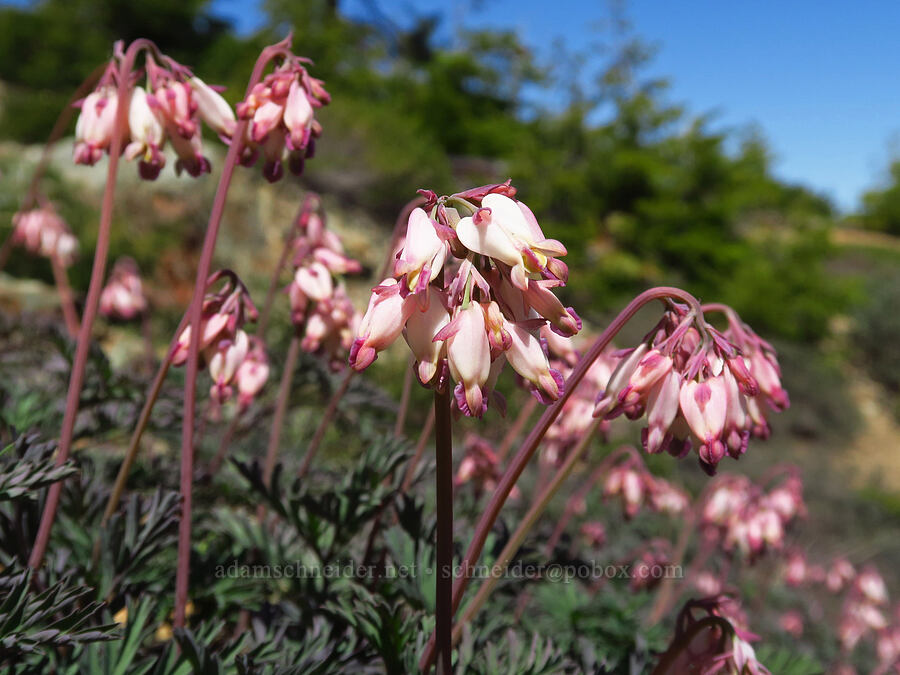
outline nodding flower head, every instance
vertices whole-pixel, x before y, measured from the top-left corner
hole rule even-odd
[[[203,301],[201,324],[202,333],[199,341],[201,365],[207,366],[212,382],[209,394],[216,409],[233,398],[237,388],[239,408],[246,408],[263,387],[268,377],[269,371],[264,345],[257,337],[249,336],[243,329],[246,323],[257,321],[257,311],[245,286],[235,274],[228,269],[212,274],[207,283],[208,292]],[[181,365],[187,361],[191,336],[191,326],[187,326],[179,336],[169,357],[173,365]],[[216,291],[215,286],[221,283]]]
[[[727,553],[740,552],[752,562],[769,549],[782,549],[786,528],[805,511],[802,499],[802,485],[793,467],[785,467],[786,471],[780,477],[779,484],[767,491],[742,476],[723,475],[707,494],[701,508],[701,524],[706,540],[718,542]],[[786,490],[794,491],[795,505],[788,510],[782,509],[783,492]]]
[[[115,86],[109,82],[103,82],[80,103],[81,112],[76,123],[74,155],[74,163],[90,165],[96,164],[109,149],[117,117],[118,97]]]
[[[101,292],[99,310],[107,318],[124,321],[129,321],[143,314],[148,307],[137,265],[131,258],[122,258],[115,263],[109,280]]]
[[[444,388],[448,376],[455,381],[454,398],[458,411],[470,416],[481,416],[492,399],[502,407],[502,397],[492,390],[504,363],[508,362],[542,403],[556,401],[563,393],[563,377],[550,361],[541,330],[546,325],[557,336],[572,336],[580,330],[582,323],[573,309],[564,307],[552,290],[566,285],[567,267],[554,256],[563,255],[566,249],[558,242],[545,238],[529,208],[514,199],[516,191],[508,182],[441,197],[430,191],[422,191],[426,204],[411,211],[402,245],[397,250],[392,276],[375,289],[351,355],[351,365],[361,371],[402,332],[416,357],[419,380],[427,386]]]
[[[124,55],[121,43],[116,43],[114,54],[94,91],[77,104],[81,110],[76,126],[75,163],[92,165],[111,150],[120,105],[128,106],[127,128],[123,130],[122,152],[128,160],[138,160],[139,175],[146,180],[155,180],[166,162],[163,150],[169,140],[178,158],[175,165],[176,173],[184,171],[195,177],[211,171],[210,161],[203,155],[201,136],[201,120],[228,143],[237,121],[231,108],[216,90],[192,74],[189,69],[150,47],[146,51],[144,71],[146,75],[145,87],[136,83],[140,80],[135,73],[123,73]],[[119,84],[124,77],[127,84],[125,97],[119,101]]]
[[[208,291],[203,300],[201,323],[200,350],[201,361],[205,364],[208,360],[208,350],[214,350],[222,340],[234,341],[238,330],[242,328],[246,322],[256,322],[257,311],[243,282],[231,270],[222,270],[211,275],[206,283]],[[173,365],[182,365],[187,360],[192,330],[189,324],[184,329],[175,344],[170,356]],[[222,286],[215,291],[215,286],[222,282]]]
[[[238,367],[234,374],[234,381],[237,387],[238,395],[238,404],[240,408],[246,409],[263,389],[269,377],[270,369],[265,347],[261,339],[255,336],[250,336],[248,350],[245,357]]]
[[[324,213],[317,195],[309,193],[299,213],[287,245],[293,254],[294,278],[287,290],[290,300],[292,321],[297,332],[302,335],[301,348],[305,351],[324,357],[333,369],[338,370],[351,346],[354,334],[359,323],[359,316],[350,300],[342,280],[342,275],[361,271],[361,265],[345,254],[340,238],[335,232],[326,229]]]
[[[622,414],[634,420],[647,415],[647,426],[643,432],[644,447],[650,454],[667,450],[679,458],[696,446],[701,466],[711,475],[726,453],[737,460],[746,450],[750,436],[767,437],[769,430],[763,411],[766,406],[779,411],[788,406],[787,395],[780,386],[774,350],[742,324],[732,310],[724,307],[729,323],[728,329],[722,333],[706,322],[700,309],[672,303],[663,318],[638,346],[621,353],[621,359],[595,409],[595,415],[610,419]]]
[[[49,258],[55,258],[65,266],[71,265],[77,256],[78,242],[65,222],[55,211],[49,203],[39,208],[17,212],[12,219],[14,229],[11,237],[12,243],[23,247],[31,253]]]
[[[271,73],[253,87],[249,94],[237,107],[238,119],[249,120],[242,159],[244,166],[253,166],[261,149],[265,159],[263,174],[271,183],[283,177],[285,160],[292,173],[299,175],[303,172],[305,160],[314,156],[315,139],[321,135],[322,129],[314,115],[315,110],[331,101],[321,81],[311,77],[304,66],[310,62],[288,53],[281,64]]]
[[[682,513],[687,509],[689,502],[687,495],[666,480],[652,476],[643,461],[633,448],[625,446],[620,450],[622,456],[610,470],[604,483],[603,494],[606,499],[616,497],[621,498],[623,513],[626,519],[632,518],[644,507],[648,507],[653,511],[675,515]]]
[[[477,434],[470,433],[466,435],[464,444],[465,452],[454,480],[455,487],[459,487],[470,482],[474,487],[476,497],[488,492],[493,491],[502,473],[499,459],[491,443]],[[511,493],[511,498],[516,498],[519,493],[515,486]]]
[[[771,675],[769,670],[759,662],[750,643],[758,638],[746,629],[746,621],[735,600],[725,594],[697,600],[688,601],[677,617],[674,637],[668,650],[663,654],[655,671],[661,675],[674,675],[688,672],[707,673],[733,673],[743,675]]]

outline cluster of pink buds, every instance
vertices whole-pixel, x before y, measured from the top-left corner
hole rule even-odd
[[[121,258],[115,264],[109,279],[101,292],[99,308],[101,314],[111,319],[123,321],[128,321],[143,314],[148,307],[137,265],[131,258]]]
[[[499,459],[491,443],[486,439],[474,433],[467,433],[464,442],[464,455],[454,480],[454,484],[457,488],[466,483],[471,482],[474,486],[476,497],[488,492],[493,491],[502,473]],[[515,499],[519,493],[518,487],[514,486],[509,498]]]
[[[759,662],[750,643],[758,638],[743,627],[746,623],[741,619],[739,610],[735,612],[734,602],[729,596],[722,595],[714,597],[689,601],[678,615],[674,637],[669,649],[664,653],[654,673],[661,675],[680,675],[684,673],[697,673],[703,675],[732,673],[736,675],[770,675],[770,671]]]
[[[322,81],[310,76],[304,66],[310,62],[288,53],[278,68],[253,87],[246,99],[237,105],[238,118],[249,121],[241,162],[244,166],[254,166],[261,150],[264,158],[263,175],[272,183],[284,176],[283,165],[286,159],[290,171],[296,175],[302,174],[306,159],[314,155],[315,141],[321,134],[322,128],[314,116],[314,110],[329,103],[330,96],[324,88]]]
[[[787,395],[781,387],[774,350],[737,319],[732,310],[725,308],[729,321],[729,329],[724,334],[706,322],[700,307],[691,307],[671,302],[669,310],[638,347],[620,352],[621,360],[593,414],[610,419],[624,413],[631,420],[647,415],[647,426],[643,431],[644,448],[651,453],[666,451],[682,458],[696,445],[701,466],[712,475],[721,459],[727,454],[736,459],[745,453],[750,435],[766,437],[770,431],[763,412],[765,404],[777,410],[788,407]]]
[[[721,542],[725,551],[740,551],[752,561],[768,549],[780,549],[783,544],[786,527],[796,518],[803,515],[805,511],[802,495],[802,484],[792,469],[780,484],[767,493],[743,476],[725,475],[713,486],[702,505],[701,521],[706,539]],[[781,490],[789,491],[789,500]]]
[[[869,567],[860,572],[849,589],[844,601],[838,628],[838,635],[842,648],[847,652],[853,651],[861,640],[869,634],[880,635],[888,629],[888,620],[882,608],[888,604],[887,589],[881,576],[875,568]]]
[[[422,190],[426,203],[410,212],[405,240],[395,262],[394,275],[375,287],[350,355],[351,366],[359,371],[369,366],[381,352],[403,333],[417,361],[416,372],[422,385],[443,389],[453,377],[456,406],[464,415],[480,417],[486,409],[503,364],[508,362],[543,404],[559,399],[563,385],[562,375],[551,366],[538,330],[545,324],[562,336],[572,336],[580,330],[581,322],[574,310],[564,307],[551,290],[565,284],[569,270],[557,257],[567,253],[561,242],[546,238],[529,208],[514,198],[516,193],[509,181],[443,197]],[[502,407],[502,398],[494,397]]]
[[[541,460],[558,467],[564,460],[568,453],[583,437],[591,423],[591,416],[597,395],[605,389],[617,362],[611,349],[602,353],[591,365],[581,382],[566,401],[556,419],[546,432],[542,446]],[[580,351],[574,345],[575,338],[563,337],[554,332],[548,324],[540,329],[540,336],[547,344],[551,367],[567,379],[581,356]],[[609,430],[609,421],[603,421],[597,431],[604,436]]]
[[[644,507],[648,507],[653,511],[675,515],[682,513],[687,509],[689,502],[687,495],[666,480],[653,476],[647,469],[641,458],[632,448],[628,448],[629,452],[608,473],[604,485],[603,493],[605,498],[621,497],[624,516],[628,519],[634,517]]]
[[[201,365],[207,366],[212,380],[210,395],[215,404],[220,405],[231,399],[237,386],[240,406],[245,407],[262,388],[268,378],[269,370],[264,348],[260,340],[248,336],[243,329],[244,323],[256,321],[257,312],[244,285],[234,273],[228,270],[223,270],[212,275],[207,283],[208,289],[224,280],[220,289],[207,294],[203,300],[200,345]],[[181,365],[187,361],[192,327],[188,326],[182,331],[169,357],[173,365]]]
[[[177,155],[175,170],[179,175],[183,170],[195,178],[211,170],[210,162],[202,153],[201,120],[226,143],[230,141],[236,127],[236,118],[230,106],[215,89],[193,75],[189,69],[148,47],[145,59],[146,86],[136,85],[141,73],[123,73],[124,57],[121,43],[116,43],[113,57],[94,91],[79,103],[81,110],[76,126],[75,163],[92,165],[110,151],[117,121],[119,105],[128,105],[127,127],[124,131],[122,150],[128,160],[138,160],[139,175],[150,181],[157,178],[166,161],[163,149],[168,140]],[[119,102],[119,83],[124,78],[127,83],[127,98]]]
[[[12,243],[23,247],[33,254],[55,259],[67,266],[73,263],[77,254],[78,242],[65,222],[48,203],[39,208],[17,212],[12,219],[13,226]]]
[[[291,318],[296,330],[303,335],[301,346],[302,350],[325,357],[334,370],[341,368],[349,350],[359,322],[359,315],[353,306],[341,277],[346,274],[360,273],[360,263],[346,255],[339,235],[325,227],[324,214],[320,207],[320,201],[316,195],[309,195],[298,218],[295,236],[289,244],[293,253],[294,277],[288,289],[291,307]]]

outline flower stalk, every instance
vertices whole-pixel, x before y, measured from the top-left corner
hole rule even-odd
[[[203,300],[219,230],[231,181],[240,156],[249,121],[243,118],[237,124],[223,167],[212,208],[197,271],[195,286],[189,312],[189,326],[196,327],[191,332],[186,368],[184,397],[180,489],[182,497],[182,509],[179,527],[174,620],[172,626],[179,628],[185,626],[185,610],[187,605],[190,565],[192,495],[194,456],[194,428],[196,393],[196,380],[199,368],[199,353]],[[257,60],[248,83],[247,96],[261,79],[265,68],[274,58],[286,56],[290,42],[290,37],[282,42],[264,49]]]
[[[436,589],[435,602],[436,622],[435,633],[437,645],[438,675],[452,675],[452,613],[453,551],[453,477],[452,454],[452,430],[449,393],[445,390],[435,389],[434,396],[436,454]]]
[[[687,303],[695,313],[702,316],[699,303],[693,296],[680,289],[672,287],[656,287],[645,291],[633,299],[607,327],[573,369],[558,399],[548,407],[523,442],[498,484],[478,523],[462,562],[462,569],[471,569],[477,563],[489,534],[513,488],[551,425],[558,416],[567,400],[584,377],[591,365],[602,353],[627,322],[645,305],[654,300],[664,301],[671,298]],[[453,591],[453,613],[457,610],[468,586],[470,579],[465,574],[455,580]],[[433,635],[420,664],[425,671],[434,663],[435,649]]]
[[[112,137],[107,175],[92,271],[81,324],[78,331],[75,357],[70,378],[56,461],[57,467],[66,462],[70,454],[87,361],[93,325],[97,315],[101,291],[103,286],[109,246],[118,165],[125,138],[128,113],[127,105],[118,106]],[[43,560],[58,507],[62,488],[61,481],[53,484],[49,488],[37,535],[28,563],[31,568],[39,568]],[[137,56],[142,50],[155,48],[149,41],[140,39],[133,42],[128,48],[122,61],[118,87],[119,100],[123,101],[127,99],[130,76]]]

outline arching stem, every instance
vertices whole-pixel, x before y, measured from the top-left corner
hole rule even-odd
[[[65,267],[58,255],[51,255],[50,260],[55,281],[60,298],[60,302],[65,323],[70,336],[75,339],[79,332],[79,321],[71,287],[68,281],[68,275]]]
[[[652,301],[673,298],[688,304],[698,317],[702,320],[702,312],[698,301],[685,291],[672,287],[657,287],[645,291],[632,300],[608,326],[574,368],[559,399],[548,407],[523,442],[498,484],[479,522],[462,562],[462,569],[472,569],[480,556],[488,536],[506,500],[533,455],[548,429],[558,416],[564,405],[593,363],[627,322],[645,305]],[[470,580],[464,574],[455,581],[453,595],[453,612],[458,608]],[[425,655],[420,662],[422,669],[427,671],[434,662],[434,639],[426,646]]]
[[[568,455],[564,463],[548,483],[528,511],[491,567],[492,571],[505,568],[522,545],[528,533],[577,464],[593,439],[594,432],[603,420],[597,417],[586,430],[584,435]],[[475,596],[462,613],[460,618],[454,627],[453,636],[454,644],[461,636],[463,626],[476,615],[502,576],[491,574],[480,586]]]
[[[248,120],[240,120],[236,126],[219,181],[208,224],[198,267],[194,290],[189,312],[189,325],[193,327],[190,336],[185,381],[182,435],[180,488],[182,500],[182,507],[179,527],[175,601],[173,628],[184,628],[189,582],[191,539],[192,492],[194,457],[194,429],[196,386],[199,364],[198,356],[201,331],[202,303],[214,251],[231,181],[237,164],[248,124]],[[246,90],[248,95],[255,84],[261,80],[264,70],[272,59],[286,54],[287,42],[265,48],[257,59]]]
[[[299,336],[295,332],[290,342],[279,387],[277,401],[266,454],[264,464],[263,481],[266,486],[270,486],[271,480],[277,460],[284,420],[290,398],[291,384],[299,355],[301,343]],[[258,514],[261,521],[265,511],[264,506],[260,505]]]
[[[415,477],[415,471],[423,455],[435,423],[435,416],[433,408],[429,413],[424,426],[421,432],[412,457],[410,458],[401,488],[401,492],[407,492],[412,484]]]
[[[339,403],[348,389],[355,372],[354,370],[347,368],[338,387],[334,392],[308,446],[307,450],[297,474],[301,478],[306,475],[319,449],[326,432],[337,411]]]
[[[92,271],[82,319],[78,334],[75,357],[69,383],[64,414],[56,460],[58,466],[67,461],[71,448],[89,350],[92,330],[98,309],[100,295],[104,281],[110,238],[117,171],[127,127],[128,99],[128,88],[136,57],[141,50],[154,46],[147,40],[137,40],[128,47],[122,61],[117,94],[119,103],[109,153],[108,168]],[[57,511],[63,483],[59,481],[49,487],[36,539],[28,563],[31,568],[39,568],[44,557]]]

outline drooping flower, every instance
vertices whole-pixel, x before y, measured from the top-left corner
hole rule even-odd
[[[131,320],[145,312],[148,306],[136,263],[131,258],[122,258],[115,263],[109,280],[101,292],[99,307],[99,311],[108,318],[124,321]]]
[[[202,120],[224,140],[230,142],[236,123],[234,112],[217,91],[192,74],[188,68],[155,51],[146,53],[145,62],[146,83],[143,87],[132,73],[121,73],[124,57],[121,43],[117,43],[114,53],[95,90],[79,103],[81,110],[76,126],[75,163],[94,165],[105,153],[110,153],[119,105],[128,105],[127,128],[123,130],[122,151],[127,160],[138,160],[139,175],[146,180],[155,180],[166,163],[163,148],[170,142],[178,158],[175,164],[176,174],[184,171],[195,177],[211,171],[210,161],[204,156],[201,135]],[[126,96],[119,102],[119,84],[123,77],[127,77]]]
[[[771,675],[769,670],[760,663],[750,642],[758,638],[747,631],[742,621],[735,619],[732,607],[734,601],[725,594],[700,600],[689,600],[676,619],[675,635],[669,648],[661,657],[658,665],[654,672],[660,675],[679,675],[690,672],[705,675],[732,673],[736,675]]]
[[[261,339],[256,336],[249,336],[249,348],[245,357],[234,374],[234,381],[237,387],[238,395],[238,404],[242,409],[246,409],[265,386],[270,373],[270,368],[264,345]]]
[[[361,371],[403,331],[416,357],[419,380],[428,387],[445,387],[445,372],[455,381],[454,398],[457,408],[466,415],[482,416],[490,399],[502,407],[502,398],[493,388],[504,363],[509,363],[540,401],[548,404],[563,395],[563,377],[550,361],[540,329],[547,325],[560,336],[572,336],[580,330],[582,323],[573,309],[564,307],[551,290],[563,286],[568,275],[565,265],[554,256],[566,253],[560,242],[545,238],[529,208],[514,199],[515,189],[507,182],[440,197],[430,191],[419,191],[427,198],[424,206],[411,211],[402,245],[397,248],[394,276],[375,288],[351,355],[351,365]]]
[[[305,199],[287,245],[293,254],[294,276],[288,290],[291,307],[291,318],[296,331],[302,335],[301,347],[304,351],[324,357],[334,371],[339,369],[351,347],[360,319],[348,295],[342,279],[342,275],[356,273],[362,269],[360,263],[346,255],[339,236],[326,228],[320,197],[310,192]]]
[[[207,283],[209,291],[204,298],[202,309],[199,365],[207,368],[212,381],[210,393],[214,414],[218,414],[221,405],[232,399],[237,388],[237,401],[240,409],[245,409],[261,390],[268,377],[268,363],[263,344],[259,338],[248,336],[243,328],[247,322],[256,322],[257,312],[244,285],[236,275],[228,269],[212,274]],[[171,363],[176,366],[184,364],[188,357],[192,328],[188,325],[179,336],[169,356]],[[222,281],[221,288],[214,289]]]
[[[65,222],[56,212],[49,203],[38,208],[17,212],[12,219],[14,228],[11,238],[12,243],[23,247],[31,253],[49,258],[55,258],[65,266],[71,265],[77,256],[78,242]]]
[[[696,447],[701,466],[711,475],[726,454],[736,459],[745,453],[749,436],[768,436],[768,427],[761,406],[783,409],[787,404],[787,397],[777,380],[777,363],[772,349],[737,319],[732,310],[725,308],[730,327],[723,334],[708,324],[698,307],[691,308],[673,303],[663,318],[637,347],[625,352],[596,406],[594,414],[609,419],[624,414],[632,420],[647,415],[647,426],[643,432],[644,448],[651,453],[667,451],[680,458]],[[764,388],[757,380],[757,375],[766,383]]]
[[[74,159],[76,164],[93,165],[101,159],[104,153],[108,152],[112,138],[117,115],[118,99],[116,88],[110,83],[101,81],[101,84],[80,103],[81,112],[76,123],[75,136]]]
[[[288,53],[281,64],[271,73],[253,87],[249,94],[237,107],[238,119],[249,120],[242,161],[245,166],[254,165],[261,149],[264,157],[263,175],[272,183],[284,176],[284,162],[287,161],[290,171],[298,176],[302,173],[305,160],[314,156],[315,140],[322,132],[321,126],[314,116],[314,110],[330,102],[330,98],[321,81],[310,77],[304,65],[307,61]]]

